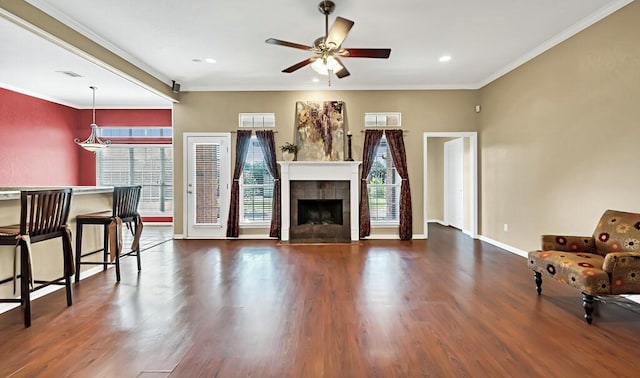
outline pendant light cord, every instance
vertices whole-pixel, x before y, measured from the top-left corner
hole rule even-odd
[[[93,120],[92,124],[96,124],[95,107],[95,92],[97,88],[93,86],[90,86],[91,90],[92,88],[93,94],[92,108],[93,110],[92,112],[93,116]]]

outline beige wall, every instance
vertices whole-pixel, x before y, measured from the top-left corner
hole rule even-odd
[[[355,160],[361,160],[363,136],[360,132],[363,128],[365,112],[402,112],[402,128],[408,130],[405,138],[412,195],[414,234],[423,234],[423,190],[422,133],[426,131],[476,131],[478,118],[473,109],[478,101],[478,92],[470,90],[449,90],[445,91],[332,91],[302,92],[292,91],[266,92],[182,92],[180,103],[174,106],[174,158],[175,234],[183,234],[183,147],[182,132],[226,132],[236,130],[238,122],[238,112],[274,112],[276,116],[276,146],[294,140],[295,101],[322,100],[342,100],[346,103],[345,117],[345,127],[353,132],[353,151]],[[390,230],[374,229],[372,233],[388,234]]]
[[[617,12],[480,90],[482,107],[480,137],[481,161],[481,233],[485,236],[525,250],[539,248],[540,235],[544,233],[560,233],[590,235],[603,211],[610,208],[640,213],[638,162],[637,155],[640,133],[640,3],[634,2]],[[502,231],[505,223],[509,224],[509,232]]]
[[[444,142],[451,138],[428,137],[427,142],[427,175],[427,198],[427,219],[431,221],[444,221]]]

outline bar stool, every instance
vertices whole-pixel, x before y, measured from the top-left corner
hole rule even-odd
[[[24,327],[31,327],[31,300],[30,293],[50,285],[65,285],[67,301],[67,306],[72,306],[71,277],[74,273],[72,244],[70,230],[67,224],[72,194],[72,188],[56,190],[43,190],[21,191],[21,201],[20,224],[0,227],[0,245],[12,245],[20,248],[20,273],[21,289],[20,298],[0,299],[0,302],[10,302],[21,303],[24,307]],[[63,277],[50,280],[35,280],[32,273],[31,244],[60,237],[62,241],[63,261]],[[14,254],[14,293],[15,291],[15,282],[18,276],[16,272],[16,254]],[[10,282],[10,279],[3,282]]]
[[[102,265],[105,271],[108,265],[115,265],[117,282],[120,282],[120,258],[126,256],[133,255],[137,257],[138,272],[141,270],[140,250],[139,241],[143,225],[138,210],[141,192],[141,186],[122,186],[113,188],[113,206],[112,211],[107,211],[76,215],[76,250],[75,261],[77,268],[75,274],[75,283],[80,281],[80,265]],[[103,225],[103,239],[102,248],[82,254],[82,241],[83,229],[84,225]],[[126,224],[134,237],[130,252],[122,253],[121,240],[121,235],[122,224]],[[82,258],[95,254],[103,251],[103,262],[87,261],[82,261]]]

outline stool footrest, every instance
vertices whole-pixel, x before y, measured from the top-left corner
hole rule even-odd
[[[84,257],[96,254],[96,253],[103,252],[104,250],[104,248],[101,248],[81,255],[81,258]]]

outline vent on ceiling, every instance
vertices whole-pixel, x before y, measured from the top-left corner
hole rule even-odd
[[[55,71],[73,78],[83,77],[83,76],[75,72],[71,71]]]
[[[264,127],[275,127],[275,113],[239,113],[239,127],[251,128]]]

